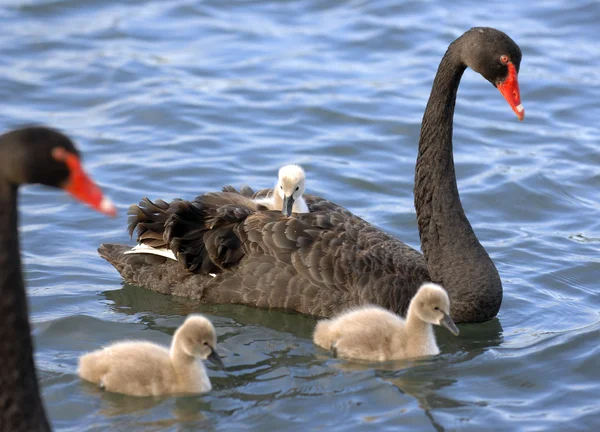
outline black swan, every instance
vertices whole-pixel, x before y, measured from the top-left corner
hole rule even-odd
[[[521,121],[524,117],[517,77],[521,60],[521,51],[515,42],[504,33],[492,28],[472,28],[450,45],[440,64],[422,121],[414,189],[416,211],[423,255],[332,202],[310,195],[305,196],[310,213],[286,217],[279,212],[260,211],[248,187],[239,193],[229,186],[224,192],[201,195],[192,201],[176,200],[170,203],[145,199],[130,208],[129,230],[131,235],[137,227],[138,241],[152,248],[170,248],[179,262],[151,254],[127,253],[131,248],[125,245],[105,244],[100,246],[99,254],[116,268],[127,282],[162,293],[190,297],[209,303],[232,303],[279,309],[326,317],[358,305],[375,304],[404,316],[411,299],[423,282],[432,281],[440,284],[450,293],[451,313],[456,322],[481,322],[495,317],[502,302],[502,285],[496,267],[474,233],[461,204],[456,182],[452,145],[453,116],[457,91],[464,70],[469,66],[498,88]]]
[[[78,199],[109,215],[115,215],[115,207],[85,173],[81,165],[79,154],[71,140],[59,132],[43,127],[28,127],[0,135],[0,334],[0,357],[2,364],[0,371],[0,430],[17,432],[50,430],[41,399],[33,359],[33,347],[30,331],[26,295],[22,278],[18,236],[17,190],[21,184],[36,183],[63,188]]]

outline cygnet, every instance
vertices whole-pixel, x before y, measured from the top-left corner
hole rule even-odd
[[[280,168],[278,177],[278,181],[272,193],[268,197],[255,200],[256,203],[264,206],[271,210],[281,210],[285,216],[289,216],[293,213],[309,213],[308,207],[302,195],[305,190],[305,173],[301,166],[295,165],[287,165]]]
[[[99,350],[88,353],[80,358],[78,374],[81,378],[96,384],[108,391],[136,396],[151,396],[179,393],[202,393],[210,391],[212,387],[203,363],[197,359],[208,360],[223,368],[223,363],[215,350],[216,344],[216,335],[214,327],[208,319],[200,315],[190,315],[174,334],[170,350],[165,347],[147,341],[125,341],[116,343]]]
[[[458,335],[459,331],[450,316],[450,302],[447,292],[439,285],[432,283],[424,283],[412,299],[405,319],[386,309],[370,305],[350,310],[330,319],[320,321],[317,325],[313,337],[315,344],[333,351],[336,356],[372,361],[385,361],[435,355],[440,353],[431,324],[445,326],[453,335]]]

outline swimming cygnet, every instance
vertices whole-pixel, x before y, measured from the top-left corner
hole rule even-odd
[[[302,196],[305,190],[305,174],[303,169],[297,165],[287,165],[280,168],[278,177],[278,181],[271,195],[265,198],[257,199],[256,202],[266,207],[270,210],[281,210],[285,216],[290,216],[292,212],[297,213],[309,213],[308,206]]]
[[[197,359],[207,359],[222,368],[223,364],[215,350],[216,340],[215,330],[211,322],[201,315],[190,315],[174,334],[170,350],[165,347],[147,341],[125,341],[116,343],[80,357],[78,374],[82,379],[95,383],[108,391],[136,396],[145,396],[178,393],[202,393],[210,391],[212,387],[205,368]]]
[[[333,351],[334,355],[371,361],[384,361],[440,354],[431,324],[445,326],[453,335],[458,335],[459,331],[449,315],[450,303],[447,293],[441,286],[433,283],[426,283],[421,286],[411,301],[405,320],[388,310],[375,306],[367,306],[354,309],[327,320],[323,320],[318,323],[313,336],[315,344]]]

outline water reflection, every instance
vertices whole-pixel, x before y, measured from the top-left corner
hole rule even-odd
[[[115,393],[107,392],[90,383],[84,382],[82,385],[84,393],[90,397],[99,398],[103,401],[98,413],[105,417],[116,419],[117,426],[120,418],[126,419],[131,428],[131,419],[135,419],[135,424],[145,430],[159,430],[187,423],[192,423],[196,426],[211,427],[213,422],[206,413],[211,411],[210,401],[205,400],[203,395],[186,396],[140,397],[132,397]]]
[[[229,319],[241,326],[259,326],[283,332],[289,332],[299,337],[310,339],[317,319],[303,315],[275,310],[265,310],[241,305],[219,304],[205,304],[199,301],[156,293],[146,289],[124,283],[122,289],[102,292],[102,296],[111,301],[110,308],[116,312],[131,315],[140,315],[141,320],[150,324],[151,316],[162,315],[172,316],[176,314],[183,316],[193,313],[201,313]]]
[[[436,419],[436,410],[473,406],[486,406],[486,401],[476,402],[460,399],[461,392],[456,392],[456,396],[452,398],[452,388],[459,380],[453,376],[458,375],[457,370],[473,367],[473,361],[487,350],[501,345],[503,341],[503,330],[500,322],[497,318],[482,324],[468,324],[460,325],[460,336],[454,337],[443,329],[436,328],[436,335],[442,354],[435,357],[419,359],[412,359],[375,364],[363,361],[342,359],[328,360],[330,354],[324,350],[317,348],[319,359],[327,361],[328,366],[341,372],[364,371],[375,370],[375,376],[397,388],[400,393],[411,396],[418,401],[418,406],[430,421],[433,428],[438,431],[445,430],[441,422]]]
[[[106,219],[70,202],[67,197],[35,186],[21,191],[20,210],[25,270],[44,400],[55,430],[330,430],[334,431],[463,429],[478,430],[597,430],[600,413],[597,397],[600,387],[598,310],[600,166],[597,113],[600,96],[597,34],[600,1],[512,2],[509,9],[490,2],[293,0],[285,2],[244,1],[113,1],[33,0],[26,2],[0,2],[2,116],[6,128],[36,121],[70,131],[85,151],[85,164],[123,211],[117,219]],[[95,253],[100,242],[126,242],[124,209],[144,196],[172,199],[218,189],[225,184],[269,187],[278,167],[287,162],[303,163],[311,177],[310,192],[329,197],[413,247],[419,247],[413,201],[415,160],[422,116],[437,65],[450,40],[472,25],[492,25],[509,33],[522,48],[521,92],[529,118],[519,124],[487,83],[471,71],[465,74],[458,99],[454,131],[456,172],[463,206],[479,238],[493,258],[505,282],[501,321],[462,327],[458,338],[437,331],[443,355],[430,359],[378,368],[335,359],[314,347],[310,338],[315,321],[310,318],[231,305],[209,306],[121,285],[119,275]],[[167,345],[175,329],[189,312],[205,312],[215,321],[227,371],[208,370],[216,390],[200,398],[171,398],[137,410],[137,401],[87,391],[75,373],[79,354],[122,338],[147,339]],[[109,414],[130,403],[132,414]],[[175,412],[183,403],[193,418]]]

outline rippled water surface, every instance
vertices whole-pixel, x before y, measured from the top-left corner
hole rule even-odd
[[[37,121],[67,130],[84,150],[87,168],[120,207],[119,217],[108,220],[60,194],[37,186],[24,189],[21,196],[22,247],[36,343],[36,359],[47,408],[55,430],[388,430],[590,430],[600,426],[600,300],[599,295],[600,249],[600,44],[600,3],[594,0],[526,2],[364,1],[297,0],[195,1],[7,0],[0,5],[0,84],[2,129]],[[189,198],[227,184],[266,187],[275,183],[277,167],[287,162],[300,162],[307,169],[309,191],[332,199],[413,246],[420,247],[411,195],[420,121],[439,60],[452,40],[474,25],[494,26],[507,32],[524,51],[519,82],[527,119],[520,124],[496,89],[472,71],[466,73],[459,92],[455,120],[455,154],[458,183],[466,213],[501,274],[506,295],[498,318],[488,323],[460,326],[460,338],[439,330],[440,357],[375,367],[334,359],[311,343],[313,318],[237,306],[203,305],[123,285],[117,272],[95,253],[100,242],[127,242],[125,209],[141,198]],[[101,392],[75,376],[78,355],[121,337],[143,338],[167,344],[186,313],[203,311],[215,322],[226,371],[209,370],[215,391],[203,396],[172,398],[132,398]]]

